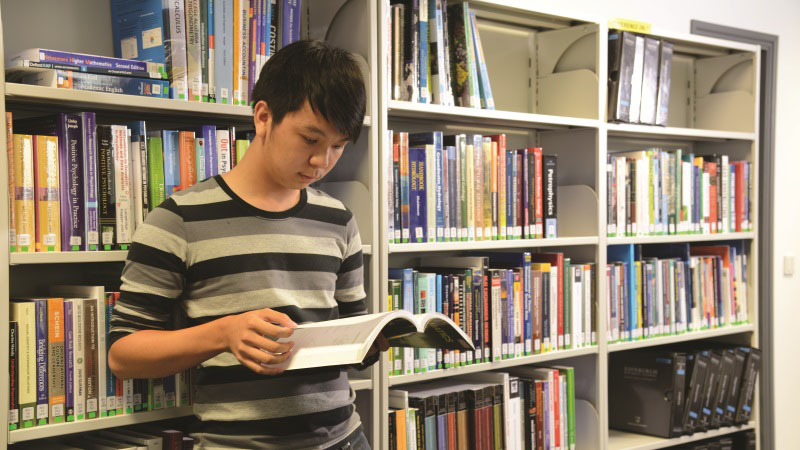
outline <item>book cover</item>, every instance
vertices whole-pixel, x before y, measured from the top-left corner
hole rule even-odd
[[[469,8],[467,3],[458,3],[447,6],[447,27],[450,58],[451,83],[456,106],[469,107],[480,107],[480,103],[474,106],[473,102],[472,79],[476,74],[470,71],[472,61],[469,57],[469,50],[472,46],[468,33],[469,15]]]
[[[195,159],[195,133],[191,131],[179,131],[179,148],[178,150],[179,156],[180,178],[181,182],[178,190],[184,190],[196,184],[197,180],[197,167]]]
[[[9,391],[8,430],[12,431],[20,428],[19,379],[19,367],[18,344],[19,322],[13,319],[13,311],[12,318],[9,323],[9,338],[8,357],[9,377],[8,381]]]
[[[280,6],[279,10],[281,14],[281,48],[299,40],[300,36],[302,1],[303,0],[281,0]]]
[[[641,102],[639,122],[645,124],[655,124],[656,120],[658,100],[658,85],[660,69],[659,62],[660,40],[646,36],[644,48],[644,60],[642,76],[641,95]]]
[[[217,163],[218,173],[223,174],[229,172],[232,167],[230,138],[229,135],[229,130],[224,129],[216,130],[216,141]]]
[[[166,74],[158,72],[144,72],[133,70],[126,70],[111,68],[82,65],[63,63],[42,62],[27,60],[16,60],[6,66],[6,77],[7,81],[17,82],[29,74],[34,73],[46,72],[49,70],[59,70],[75,72],[82,72],[101,75],[161,80],[166,79]]]
[[[98,177],[98,218],[101,237],[101,249],[106,250],[111,250],[115,248],[116,242],[116,227],[117,222],[116,215],[114,163],[113,141],[111,127],[107,125],[97,125],[97,132],[98,152],[97,161],[98,167],[97,171]]]
[[[218,156],[217,143],[217,130],[215,125],[205,125],[201,127],[200,132],[204,142],[204,177],[200,178],[198,175],[197,181],[201,181],[207,178],[215,176],[224,172],[220,171],[220,156]],[[199,169],[199,159],[198,161],[198,171]]]
[[[631,74],[630,117],[629,122],[634,123],[638,123],[640,119],[644,62],[645,56],[645,37],[641,36],[635,36],[635,45],[632,62],[633,66]]]
[[[16,219],[15,214],[16,204],[15,199],[16,195],[15,182],[15,167],[14,162],[15,158],[13,126],[13,114],[10,112],[6,112],[5,120],[6,132],[6,147],[8,182],[8,192],[9,218],[9,232],[8,236],[9,240],[9,252],[13,253],[17,251],[16,246]]]
[[[116,244],[119,250],[127,250],[130,245],[135,226],[133,204],[129,143],[130,131],[125,125],[111,125],[112,149],[114,161],[114,183],[116,222]]]
[[[115,58],[138,60],[165,64],[165,51],[163,39],[164,31],[164,26],[162,10],[162,0],[144,0],[140,1],[115,0],[111,1],[111,18]]]
[[[9,149],[9,154],[13,154],[12,168],[14,173],[13,179],[14,184],[10,192],[13,192],[13,205],[15,224],[14,228],[16,245],[16,252],[36,252],[36,218],[34,154],[33,136],[29,135],[13,134],[13,149]]]
[[[188,74],[186,27],[184,2],[177,2],[166,0],[162,0],[162,10],[164,27],[165,69],[169,76],[170,88],[170,98],[182,100],[188,100],[188,85],[189,81]]]
[[[409,159],[409,222],[410,238],[409,242],[416,243],[426,242],[427,238],[427,201],[425,171],[426,164],[425,151],[425,147],[412,147],[408,149]]]
[[[43,252],[54,252],[61,251],[60,187],[59,174],[58,142],[56,136],[33,136],[33,148],[34,156],[33,162],[35,170],[34,177],[36,213],[36,226],[35,239],[36,251]]]
[[[738,404],[734,421],[737,424],[744,424],[749,422],[754,404],[754,398],[756,389],[756,385],[761,363],[761,351],[753,348],[741,348],[747,355],[744,365],[742,378],[740,384],[740,390]]]
[[[207,177],[206,170],[206,150],[205,139],[202,137],[198,137],[194,139],[194,156],[196,164],[196,176],[198,180],[203,180]]]
[[[86,383],[85,334],[85,325],[84,314],[85,308],[83,299],[75,298],[65,300],[65,304],[70,303],[72,314],[72,347],[73,387],[74,400],[73,400],[75,420],[82,420],[86,419]]]
[[[98,191],[99,193],[97,172],[98,164],[97,160],[98,154],[97,148],[96,119],[95,113],[91,112],[83,112],[79,114],[82,122],[83,138],[84,176],[84,186],[86,210],[85,215],[87,250],[93,251],[99,250],[100,244],[100,235],[98,205]]]
[[[211,67],[213,74],[213,56],[209,52],[209,33],[213,28],[213,15],[209,15],[213,7],[209,5],[209,0],[200,0],[200,24],[201,72],[201,82],[202,102],[210,102],[210,74],[209,70]]]
[[[470,24],[474,47],[474,51],[476,62],[480,100],[483,108],[493,110],[495,109],[494,100],[492,94],[491,87],[486,64],[486,60],[481,42],[474,11],[470,11]]]
[[[212,103],[217,103],[217,79],[218,75],[216,72],[216,55],[218,42],[216,26],[217,20],[216,14],[221,14],[222,0],[203,0],[207,5],[206,22],[207,26],[206,31],[206,40],[207,52],[206,69],[208,73],[207,81],[208,83],[208,101]]]
[[[609,60],[608,69],[609,77],[608,84],[609,106],[609,119],[613,121],[630,122],[631,81],[636,40],[635,35],[629,32],[610,31],[608,35],[608,46]]]
[[[248,99],[247,95],[248,77],[249,45],[250,30],[249,23],[250,15],[249,0],[233,0],[233,12],[234,16],[233,23],[233,47],[234,51],[233,66],[234,71],[233,80],[233,105],[248,105]]]
[[[35,346],[36,364],[36,426],[45,425],[49,423],[49,394],[48,371],[49,367],[48,360],[48,320],[47,301],[44,299],[30,299],[35,306],[36,348]]]

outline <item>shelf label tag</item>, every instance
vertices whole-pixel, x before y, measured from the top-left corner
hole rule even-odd
[[[627,31],[644,34],[651,34],[652,24],[623,18],[615,18],[609,19],[608,26],[609,29],[615,29],[623,31]]]

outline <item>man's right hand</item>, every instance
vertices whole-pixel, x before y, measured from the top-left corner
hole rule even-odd
[[[278,339],[290,337],[297,325],[288,315],[266,308],[226,317],[221,320],[223,336],[230,352],[244,365],[256,373],[267,375],[276,375],[281,373],[285,370],[267,366],[282,363],[289,357],[293,345],[292,341],[276,342]]]

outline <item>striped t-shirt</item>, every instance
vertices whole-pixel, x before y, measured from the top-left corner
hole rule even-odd
[[[177,304],[187,315],[189,327],[225,316],[268,307],[287,314],[297,323],[322,321],[366,313],[361,244],[354,216],[341,202],[313,188],[302,189],[299,202],[286,212],[267,212],[245,202],[230,189],[220,175],[175,194],[147,215],[145,223],[136,230],[122,275],[121,296],[114,309],[110,333],[110,343],[138,330],[170,328],[172,308]],[[258,375],[239,363],[232,353],[225,352],[202,363],[192,374],[194,413],[201,420],[194,438],[205,447],[268,448],[313,448],[327,445],[353,431],[360,423],[346,372],[340,367],[285,372],[277,376]]]

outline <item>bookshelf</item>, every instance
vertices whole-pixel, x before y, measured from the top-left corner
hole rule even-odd
[[[588,448],[615,449],[657,449],[747,430],[758,430],[758,415],[748,425],[724,428],[673,439],[662,439],[608,429],[608,360],[610,353],[682,342],[718,341],[757,346],[758,302],[758,236],[756,230],[730,233],[608,237],[606,231],[606,156],[611,152],[658,147],[689,149],[699,155],[719,153],[751,162],[758,173],[758,127],[756,115],[759,58],[758,47],[654,29],[652,35],[671,41],[676,47],[667,127],[607,122],[607,17],[588,17],[565,9],[500,0],[469,1],[476,14],[497,110],[491,110],[413,103],[381,97],[378,125],[381,135],[388,130],[419,132],[442,130],[446,134],[507,134],[509,148],[540,146],[559,156],[559,237],[555,239],[388,244],[386,211],[380,212],[380,243],[375,252],[381,260],[381,293],[388,289],[388,268],[410,267],[416,257],[438,254],[452,256],[513,249],[559,251],[595,262],[599,273],[605,273],[608,246],[704,243],[743,241],[749,259],[747,271],[748,323],[627,342],[610,343],[606,336],[606,296],[598,296],[598,346],[408,375],[387,376],[387,357],[380,373],[380,411],[388,410],[388,389],[397,386],[537,363],[575,365],[575,376],[588,390],[578,397],[593,404],[588,416],[579,417],[578,442],[590,443]],[[549,87],[567,104],[579,94],[581,104],[570,110],[560,109],[529,90],[545,87],[533,72],[505,60],[530,59],[532,66],[548,64],[548,49],[535,53],[517,41],[534,29],[540,47],[552,44],[556,29],[564,35],[586,32],[593,41],[591,48],[575,46],[568,57],[582,59],[574,65],[598,74],[589,96],[584,80],[562,77],[563,84]],[[563,193],[575,197],[580,192],[561,190],[575,186],[587,187],[594,193],[584,201],[573,201],[562,210]],[[388,420],[382,416],[382,440],[373,444],[384,449],[388,443]],[[745,118],[732,118],[725,110],[735,103]],[[380,183],[381,206],[389,203],[385,182]],[[758,182],[755,178],[751,209],[756,212]],[[380,66],[380,87],[387,83],[388,69]],[[597,292],[606,292],[605,277],[597,277]],[[503,55],[503,61],[492,63],[492,53]],[[386,48],[381,45],[379,60],[384,61]],[[379,17],[384,17],[386,5],[382,3]],[[587,425],[585,430],[579,429],[582,418]],[[755,215],[754,228],[760,223]]]
[[[598,298],[598,345],[421,374],[388,377],[386,359],[350,382],[357,395],[357,407],[373,449],[388,447],[388,390],[393,386],[537,363],[570,364],[585,391],[581,398],[592,404],[585,414],[599,426],[586,428],[578,439],[604,449],[655,449],[750,429],[759,430],[757,413],[751,423],[668,440],[608,430],[608,359],[609,353],[672,343],[714,339],[758,346],[758,241],[756,231],[706,235],[608,237],[606,233],[606,155],[613,150],[655,147],[695,149],[699,154],[719,152],[749,160],[758,174],[758,125],[755,112],[758,101],[759,52],[758,47],[655,29],[652,34],[675,43],[677,77],[683,74],[685,83],[673,82],[671,97],[681,106],[671,107],[668,127],[606,123],[607,19],[552,6],[502,0],[472,1],[487,52],[512,61],[521,55],[546,67],[561,57],[556,51],[530,55],[522,41],[538,35],[544,48],[559,48],[578,39],[584,39],[568,57],[577,61],[575,73],[568,75],[547,69],[541,76],[520,73],[518,67],[489,59],[488,70],[497,103],[496,111],[404,102],[389,99],[385,87],[387,77],[384,20],[388,2],[364,0],[309,0],[307,36],[331,41],[364,57],[368,71],[368,110],[361,138],[343,157],[325,182],[356,182],[366,189],[355,202],[344,201],[356,213],[364,245],[365,267],[371,312],[383,311],[389,267],[401,267],[412,258],[423,255],[546,248],[596,263],[598,273],[604,273],[608,246],[744,240],[749,259],[748,274],[749,323],[673,336],[613,344],[606,341],[604,297]],[[408,131],[444,130],[449,133],[507,133],[510,148],[538,145],[559,157],[559,201],[559,238],[549,239],[413,244],[388,244],[383,136],[388,129]],[[88,110],[113,116],[168,122],[179,119],[187,123],[252,124],[250,108],[60,90],[4,82],[4,71],[0,70],[1,111]],[[20,280],[36,279],[43,285],[60,278],[118,274],[127,252],[16,254],[0,251],[0,284],[15,289]],[[4,433],[0,447],[47,437],[187,415],[189,408],[85,422],[63,424]],[[717,85],[716,96],[697,96],[695,84],[714,87],[728,54],[749,54],[751,63]],[[47,33],[34,44],[23,33],[3,34],[13,41],[0,44],[0,53],[38,46],[60,48],[59,33]],[[71,36],[67,50],[97,52],[91,40],[111,40],[110,27],[87,32],[87,37]],[[0,374],[8,374],[8,307],[0,307]],[[0,157],[0,224],[8,221],[6,159]],[[20,3],[12,7],[4,5],[0,23],[8,23],[31,7]],[[107,1],[87,14],[96,22],[108,21],[109,13]],[[753,204],[755,226],[759,226],[756,175]],[[8,305],[9,289],[0,290],[0,304]],[[530,75],[532,84],[550,96],[539,95],[527,86]],[[0,232],[0,248],[8,248],[8,235]],[[605,278],[597,277],[597,292],[605,292]],[[0,421],[7,422],[7,409],[0,407]],[[0,402],[8,403],[8,392],[0,390]],[[724,58],[716,67],[701,61]],[[689,84],[689,74],[697,72],[699,77]],[[729,111],[747,112],[731,118]],[[54,25],[62,20],[44,17]],[[0,142],[5,142],[3,127]]]

